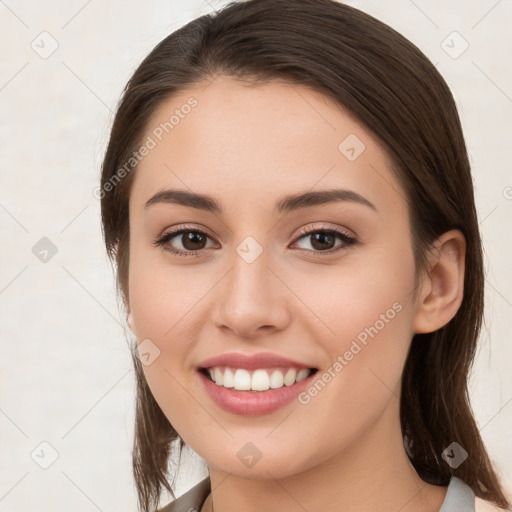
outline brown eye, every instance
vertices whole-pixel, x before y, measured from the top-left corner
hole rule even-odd
[[[336,240],[336,236],[331,234],[327,233],[320,232],[315,234],[309,235],[311,238],[312,245],[315,249],[320,250],[327,250],[333,248]]]
[[[154,245],[162,247],[165,251],[181,256],[200,256],[202,250],[208,248],[206,245],[210,236],[202,230],[189,228],[183,228],[167,233],[153,243]],[[357,239],[340,230],[329,228],[307,228],[302,231],[302,235],[296,240],[309,239],[312,249],[304,248],[310,253],[318,255],[329,254],[336,252],[356,243]],[[342,240],[336,246],[336,239]],[[181,247],[175,248],[177,244],[181,244]],[[170,242],[176,239],[173,243]]]
[[[357,241],[355,237],[351,236],[346,233],[336,229],[330,228],[307,228],[302,231],[303,234],[296,240],[309,239],[312,250],[306,248],[309,252],[326,253],[331,253],[347,247],[356,243]],[[336,239],[342,240],[340,244],[336,245]]]
[[[206,242],[206,238],[202,233],[188,231],[181,235],[181,242],[185,249],[190,250],[196,250],[204,248]]]
[[[167,251],[182,256],[199,256],[198,252],[206,248],[206,244],[209,237],[206,233],[197,229],[183,228],[178,230],[167,233],[153,243],[155,244],[153,245],[160,246]],[[182,248],[175,248],[174,244],[181,243]],[[171,243],[172,239],[177,239],[177,242]]]

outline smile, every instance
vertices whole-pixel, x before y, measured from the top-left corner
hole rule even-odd
[[[308,387],[318,370],[316,369],[272,368],[249,370],[241,368],[213,367],[213,368],[200,368],[197,373],[208,396],[217,406],[230,413],[239,415],[252,416],[272,413],[289,403]]]
[[[316,369],[296,368],[270,368],[250,370],[243,368],[217,367],[212,367],[206,369],[211,380],[219,386],[227,388],[232,388],[239,391],[265,391],[269,389],[278,389],[283,387],[292,385],[303,380],[316,371]]]

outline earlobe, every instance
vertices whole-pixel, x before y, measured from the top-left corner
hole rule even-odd
[[[416,305],[413,327],[414,333],[427,333],[436,331],[448,323],[456,314],[462,302],[464,285],[465,257],[466,244],[464,236],[460,230],[453,229],[440,236],[433,245],[432,250],[429,256],[430,270],[422,282]]]
[[[131,311],[127,316],[127,322],[129,326],[133,333],[134,329],[133,318]]]

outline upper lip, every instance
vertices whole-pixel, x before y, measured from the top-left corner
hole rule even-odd
[[[225,367],[250,369],[282,367],[304,368],[308,369],[314,367],[279,355],[278,354],[265,352],[265,353],[246,354],[240,353],[227,353],[205,360],[198,364],[198,368]]]

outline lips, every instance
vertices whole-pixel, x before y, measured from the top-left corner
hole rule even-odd
[[[198,376],[199,382],[202,388],[210,398],[212,402],[225,411],[229,413],[244,416],[252,416],[269,414],[274,412],[290,403],[311,384],[314,378],[314,374],[311,374],[307,377],[288,386],[285,385],[276,389],[270,389],[257,391],[253,390],[237,390],[233,388],[227,388],[214,382],[205,374],[206,370],[198,370]],[[244,368],[237,371],[246,371]]]
[[[249,353],[233,352],[219,355],[202,361],[196,367],[201,384],[213,402],[226,411],[234,414],[251,416],[270,413],[275,411],[289,403],[310,384],[318,368],[313,367],[309,364],[270,352]],[[274,374],[276,369],[290,375],[278,382],[272,375],[266,388],[254,391],[253,387],[263,387],[258,383],[254,384],[254,375],[247,375],[247,371],[252,374],[254,369],[262,378],[261,371],[268,370],[269,374]],[[219,384],[212,380],[210,372],[214,370],[215,375],[226,377],[228,370],[234,374],[232,386],[225,387],[223,382]],[[251,380],[250,386],[245,382],[236,386],[236,375],[241,373],[244,381]],[[302,376],[300,381],[292,382],[291,376],[293,381],[300,371]],[[251,389],[235,389],[242,387]],[[305,370],[313,370],[306,373]]]
[[[197,370],[202,370],[213,367],[222,367],[241,368],[249,370],[280,367],[314,369],[318,369],[310,365],[285,357],[279,355],[274,353],[265,352],[263,353],[248,354],[238,353],[226,353],[203,361],[197,365]]]

